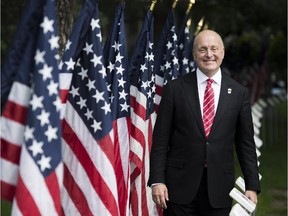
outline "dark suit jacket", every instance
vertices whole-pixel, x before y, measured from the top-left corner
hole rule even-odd
[[[169,82],[164,88],[153,135],[153,141],[150,162],[150,177],[148,183],[149,186],[154,183],[165,183],[168,188],[169,200],[178,203],[187,203],[192,201],[196,194],[199,186],[204,168],[205,158],[207,161],[208,191],[211,205],[216,208],[225,207],[230,206],[232,201],[228,194],[234,186],[235,181],[234,176],[234,145],[235,147],[244,177],[247,190],[252,190],[260,192],[260,186],[258,173],[257,158],[255,149],[253,125],[251,114],[251,107],[248,90],[223,73],[219,101],[212,128],[208,139],[206,139],[201,114],[198,94],[196,72],[194,72]],[[228,93],[228,89],[231,89],[231,94]]]

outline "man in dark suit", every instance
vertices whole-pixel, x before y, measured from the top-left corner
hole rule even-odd
[[[256,151],[255,150],[254,135],[251,111],[251,107],[248,90],[226,75],[221,72],[220,66],[224,57],[224,44],[219,34],[211,30],[204,30],[197,35],[194,41],[193,55],[197,65],[196,71],[172,81],[168,82],[164,89],[154,130],[150,164],[150,175],[148,185],[152,187],[152,197],[155,203],[164,209],[164,215],[187,216],[197,215],[206,216],[228,216],[231,209],[232,203],[229,193],[234,186],[234,147],[236,148],[237,156],[244,176],[246,189],[245,195],[255,203],[257,203],[257,195],[260,191]]]

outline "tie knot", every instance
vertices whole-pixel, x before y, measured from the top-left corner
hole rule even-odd
[[[207,79],[207,85],[211,85],[213,81],[212,79]]]

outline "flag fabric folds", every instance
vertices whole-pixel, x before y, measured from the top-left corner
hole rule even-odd
[[[154,23],[154,18],[152,12],[148,11],[143,25],[138,37],[129,65],[129,71],[131,75],[131,85],[130,89],[131,99],[131,145],[130,149],[131,155],[131,201],[130,214],[134,216],[148,216],[161,214],[156,207],[152,200],[151,190],[147,185],[149,174],[149,169],[150,153],[152,142],[152,134],[156,116],[154,108],[155,90],[155,75],[153,71],[154,67],[153,37]]]
[[[189,16],[187,15],[185,15],[181,28],[178,35],[178,55],[180,67],[179,70],[179,74],[183,75],[187,74],[193,70],[194,69],[194,65],[191,65],[189,59],[191,58],[192,52],[192,48],[193,47],[189,46],[189,38],[190,40],[189,33],[189,28],[188,24]]]
[[[57,59],[59,58],[58,53],[58,33],[55,9],[55,1],[51,0],[45,0],[41,1],[31,0],[28,4],[29,7],[37,7],[33,9],[42,16],[32,16],[25,21],[33,23],[30,29],[31,35],[26,36],[26,45],[13,53],[19,54],[22,50],[23,59],[18,59],[19,63],[12,75],[13,83],[1,117],[1,197],[13,199],[12,215],[62,215],[60,194],[62,182],[62,172],[63,168],[61,160],[61,130],[60,117],[61,105],[59,95],[59,75]],[[18,32],[24,34],[25,27],[22,26]],[[21,42],[21,39],[17,40],[16,36],[23,37],[23,35],[16,35],[15,41]],[[14,62],[11,59],[8,63]],[[8,65],[6,68],[13,67]]]
[[[118,197],[119,201],[120,215],[128,215],[129,209],[130,175],[129,171],[130,163],[129,165],[130,132],[130,85],[128,71],[128,58],[125,35],[124,14],[125,4],[119,3],[116,10],[114,22],[105,44],[103,57],[105,62],[108,86],[110,87],[109,91],[114,135],[114,145],[115,167],[115,172],[117,181]]]
[[[171,9],[167,17],[166,22],[161,33],[160,40],[157,45],[155,51],[155,68],[154,70],[156,74],[156,109],[157,111],[161,100],[162,94],[162,90],[163,86],[168,82],[166,81],[172,80],[177,78],[179,74],[178,46],[178,38],[176,33],[175,24],[174,11],[175,10]]]
[[[65,102],[65,112],[62,125],[64,174],[64,188],[62,196],[62,205],[65,215],[120,215],[118,201],[118,197],[117,182],[115,174],[114,137],[110,102],[108,88],[106,80],[106,71],[103,62],[103,53],[101,39],[102,41],[98,8],[98,2],[95,0],[87,0],[84,5],[76,22],[72,31],[61,62],[61,81],[62,101]]]

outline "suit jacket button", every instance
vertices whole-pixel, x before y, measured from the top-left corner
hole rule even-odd
[[[206,145],[209,145],[211,143],[207,142],[206,141]]]

